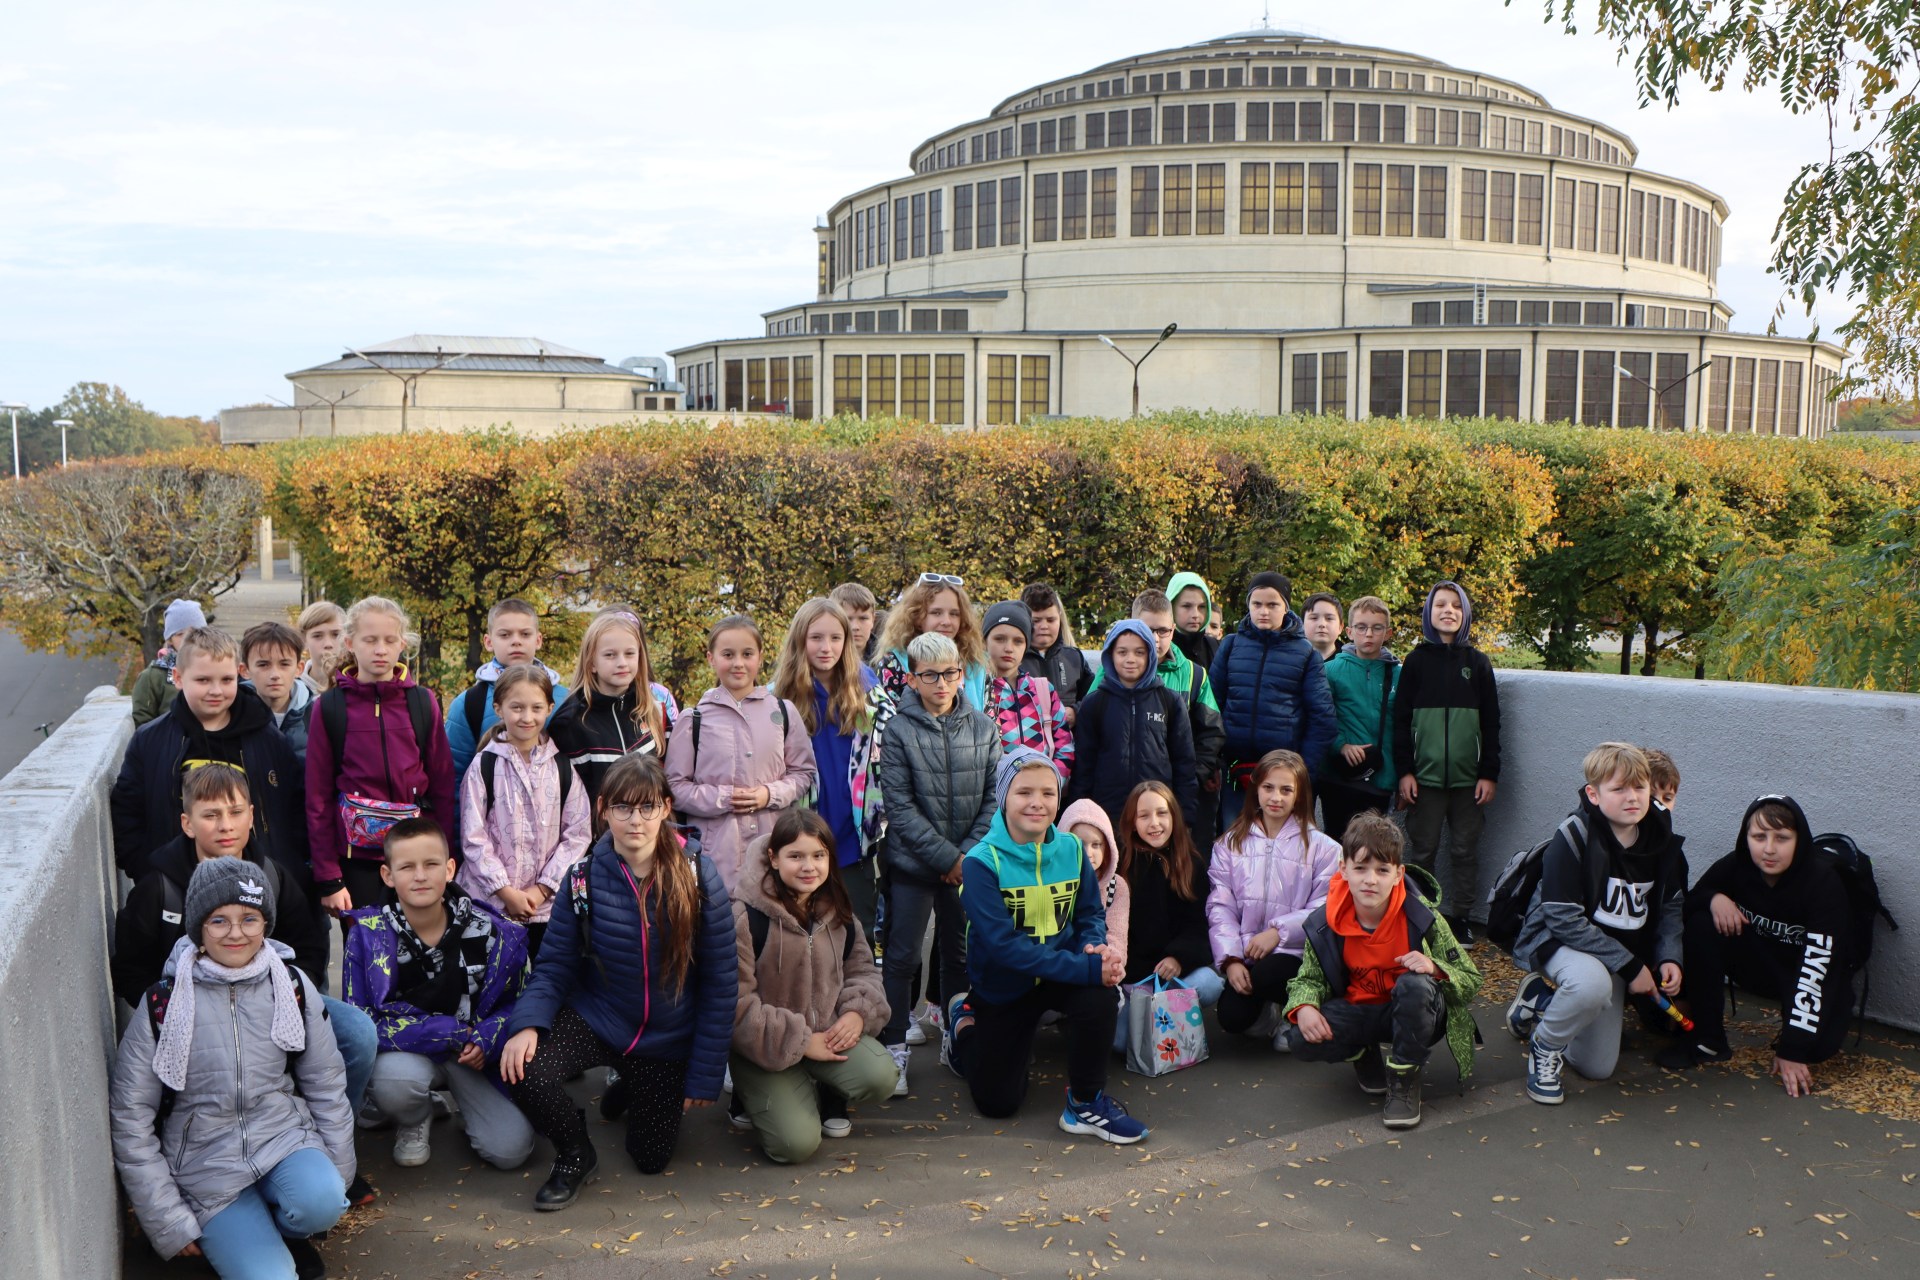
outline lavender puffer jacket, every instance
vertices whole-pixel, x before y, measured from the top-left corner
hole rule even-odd
[[[1209,870],[1211,885],[1206,906],[1210,942],[1216,967],[1224,966],[1226,960],[1243,958],[1248,940],[1267,929],[1278,928],[1281,937],[1275,951],[1299,956],[1305,945],[1304,923],[1313,910],[1324,903],[1340,856],[1340,844],[1322,832],[1312,831],[1303,842],[1301,823],[1289,820],[1277,837],[1266,837],[1257,824],[1250,830],[1241,849],[1234,851],[1225,835],[1215,842]]]

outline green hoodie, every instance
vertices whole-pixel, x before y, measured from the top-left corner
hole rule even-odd
[[[1400,663],[1389,655],[1370,660],[1344,649],[1326,664],[1326,676],[1334,699],[1338,726],[1331,758],[1347,745],[1376,745],[1383,760],[1369,785],[1388,792],[1397,787],[1399,776],[1395,769],[1392,697],[1399,681]]]
[[[1179,594],[1189,587],[1198,587],[1205,596],[1210,611],[1213,606],[1213,599],[1207,583],[1200,575],[1192,572],[1180,572],[1173,575],[1168,581],[1165,592],[1169,601],[1177,601]]]

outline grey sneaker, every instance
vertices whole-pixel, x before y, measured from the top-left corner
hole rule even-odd
[[[1269,1002],[1265,1006],[1260,1016],[1246,1033],[1249,1037],[1274,1039],[1287,1025],[1281,1015],[1277,1004]]]
[[[404,1167],[418,1167],[426,1164],[430,1158],[430,1139],[431,1118],[416,1124],[398,1126],[393,1151],[394,1164]]]
[[[896,1097],[905,1097],[908,1093],[907,1070],[911,1049],[905,1044],[888,1046],[889,1052],[893,1058],[898,1071],[898,1080],[891,1096]]]
[[[1403,1066],[1390,1060],[1386,1064],[1386,1100],[1382,1114],[1383,1125],[1390,1129],[1404,1129],[1414,1127],[1420,1122],[1422,1109],[1421,1085],[1423,1070],[1422,1066]]]
[[[1369,1045],[1350,1060],[1355,1070],[1361,1090],[1371,1096],[1378,1096],[1387,1092],[1386,1070],[1381,1049],[1376,1045]]]

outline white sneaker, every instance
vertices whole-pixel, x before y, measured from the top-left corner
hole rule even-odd
[[[730,1067],[724,1068],[722,1091],[731,1094],[734,1088]]]
[[[1268,1002],[1264,1007],[1260,1016],[1246,1033],[1252,1037],[1272,1039],[1285,1025],[1276,1003]]]
[[[823,1118],[821,1125],[821,1130],[823,1138],[845,1138],[851,1134],[852,1128],[850,1119],[846,1117]]]
[[[911,1016],[905,1034],[905,1043],[910,1046],[924,1045],[927,1041],[926,1032],[918,1016]]]
[[[895,1062],[898,1072],[898,1080],[891,1096],[896,1097],[903,1097],[908,1095],[907,1069],[910,1058],[910,1049],[906,1044],[888,1046],[888,1050]]]
[[[394,1164],[404,1167],[416,1167],[426,1164],[430,1157],[430,1141],[431,1118],[414,1125],[398,1126],[393,1152]]]

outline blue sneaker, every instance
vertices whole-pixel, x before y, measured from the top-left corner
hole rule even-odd
[[[1128,1114],[1124,1107],[1103,1091],[1089,1103],[1076,1102],[1069,1089],[1065,1107],[1059,1119],[1059,1127],[1067,1133],[1095,1137],[1111,1143],[1125,1145],[1138,1142],[1149,1136],[1148,1128]]]
[[[1528,1040],[1528,1061],[1525,1087],[1529,1097],[1538,1103],[1557,1106],[1564,1101],[1564,1091],[1561,1081],[1565,1051],[1564,1047],[1552,1046],[1540,1041],[1536,1035]]]
[[[1524,976],[1507,1008],[1505,1022],[1510,1034],[1517,1040],[1524,1042],[1530,1039],[1534,1028],[1550,1002],[1555,990],[1543,974],[1531,971]]]
[[[941,1025],[940,1062],[957,1076],[966,1078],[953,1061],[954,1041],[959,1031],[973,1023],[974,1016],[965,991],[951,998],[946,1005],[946,1015]]]

